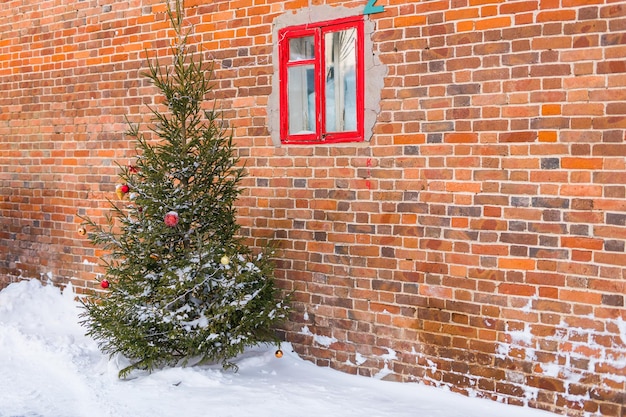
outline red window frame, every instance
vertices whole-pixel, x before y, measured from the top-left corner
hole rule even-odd
[[[279,31],[279,65],[280,93],[280,135],[281,143],[288,144],[309,144],[351,142],[364,141],[364,24],[362,15],[353,17],[311,24],[288,27]],[[326,108],[325,69],[325,49],[324,34],[356,28],[356,130],[352,131],[332,132],[326,132],[326,111],[321,110]],[[288,69],[300,65],[314,65],[315,84],[315,110],[316,120],[314,133],[289,134]],[[289,39],[313,36],[315,44],[315,59],[290,61]]]

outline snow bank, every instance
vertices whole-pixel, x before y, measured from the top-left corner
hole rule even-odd
[[[289,344],[283,344],[284,358],[276,359],[272,348],[258,347],[250,350],[236,359],[239,369],[237,373],[210,366],[164,369],[151,373],[134,373],[131,380],[119,380],[116,373],[128,362],[122,357],[109,358],[99,352],[95,342],[84,336],[84,330],[78,323],[79,306],[70,287],[63,292],[51,286],[41,286],[38,281],[25,281],[11,285],[0,292],[0,417],[138,417],[265,416],[416,417],[537,417],[554,415],[540,411],[510,406],[479,399],[465,397],[442,390],[415,384],[402,384],[344,374],[303,361],[292,352]]]

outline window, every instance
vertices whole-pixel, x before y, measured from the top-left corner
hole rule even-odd
[[[280,137],[282,143],[327,143],[357,141],[364,141],[364,72],[363,55],[364,33],[362,16],[315,24],[310,24],[284,28],[279,33],[280,91]]]

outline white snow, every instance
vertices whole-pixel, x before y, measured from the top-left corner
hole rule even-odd
[[[332,344],[338,341],[336,338],[322,335],[318,335],[311,332],[308,326],[304,326],[299,333],[305,335],[309,335],[313,336],[313,340],[318,344],[323,346],[328,347]]]
[[[345,374],[301,360],[286,343],[281,347],[285,354],[280,360],[274,357],[274,348],[265,346],[251,349],[235,360],[239,368],[238,372],[222,370],[220,366],[200,366],[162,369],[151,374],[136,372],[127,380],[117,379],[117,372],[129,362],[120,356],[110,358],[99,351],[95,342],[84,335],[84,329],[78,323],[80,309],[70,286],[63,292],[52,286],[41,286],[38,281],[22,281],[0,291],[0,417],[169,417],[173,416],[196,417],[204,416],[307,417],[333,416],[404,417],[546,417],[554,414],[531,409],[505,405],[487,400],[465,397],[444,390],[412,383],[401,384]],[[393,360],[396,352],[390,351],[384,359]]]
[[[619,318],[616,322],[616,324],[618,327],[620,331],[620,337],[625,344],[626,342],[626,321],[622,320],[622,319],[620,316]]]

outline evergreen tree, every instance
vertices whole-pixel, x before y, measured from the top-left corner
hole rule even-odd
[[[92,243],[107,250],[106,271],[101,283],[106,290],[84,300],[83,322],[88,334],[98,341],[102,350],[110,354],[121,353],[131,360],[132,364],[119,372],[122,378],[134,369],[152,369],[158,366],[184,364],[190,360],[219,361],[225,366],[233,365],[228,361],[249,346],[264,342],[279,343],[272,329],[286,315],[288,308],[273,283],[273,267],[267,251],[255,256],[239,236],[234,204],[240,193],[239,183],[244,175],[234,151],[231,131],[226,129],[214,105],[207,111],[205,98],[211,89],[211,72],[198,54],[190,53],[183,29],[183,0],[176,0],[175,11],[168,6],[168,15],[176,36],[171,65],[162,67],[157,59],[150,61],[147,76],[163,96],[164,112],[153,107],[152,135],[142,135],[138,126],[130,125],[128,134],[136,139],[138,152],[136,164],[121,168],[118,196],[124,201],[114,203],[106,225],[102,227],[89,218],[84,218]]]

